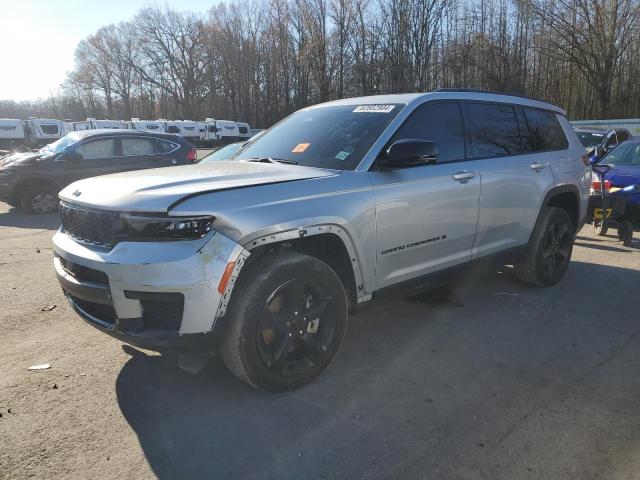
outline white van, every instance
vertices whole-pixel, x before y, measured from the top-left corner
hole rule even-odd
[[[14,119],[0,118],[0,149],[5,149],[9,150],[25,144],[25,131],[22,120]]]
[[[132,118],[131,121],[122,122],[125,124],[125,128],[142,131],[157,133],[166,133],[165,126],[165,121],[159,120],[142,120],[138,118]]]

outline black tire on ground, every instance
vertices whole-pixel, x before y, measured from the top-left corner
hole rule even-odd
[[[607,234],[608,230],[608,222],[606,221],[598,220],[594,220],[593,224],[594,228],[595,231],[598,236],[604,236]]]
[[[619,241],[623,242],[623,246],[631,246],[633,239],[633,234],[634,228],[633,224],[629,221],[623,221],[618,225],[617,234]]]
[[[565,210],[554,207],[544,207],[532,234],[529,247],[524,259],[518,263],[514,264],[515,273],[518,278],[526,283],[537,286],[550,286],[560,282],[568,267],[572,252],[574,240],[574,227],[568,214]]]
[[[35,185],[27,188],[20,196],[20,208],[27,213],[32,213],[41,214],[54,212],[58,205],[57,188],[47,185]]]
[[[290,390],[304,386],[322,373],[337,353],[346,332],[348,316],[348,303],[344,287],[338,275],[325,263],[317,258],[291,251],[269,252],[245,267],[234,289],[226,315],[227,326],[221,349],[222,357],[227,367],[238,377],[258,389],[275,392]]]

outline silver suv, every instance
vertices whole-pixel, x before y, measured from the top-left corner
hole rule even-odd
[[[425,94],[400,94],[340,100],[302,109],[243,146],[231,161],[109,175],[75,182],[60,193],[62,226],[53,238],[57,276],[74,310],[90,324],[124,342],[159,351],[173,350],[192,360],[218,351],[233,374],[260,389],[279,391],[301,387],[320,374],[336,354],[345,334],[349,310],[390,289],[436,285],[443,274],[485,258],[515,265],[516,276],[533,285],[550,286],[561,280],[569,264],[575,234],[583,225],[591,178],[582,146],[560,108],[532,99],[475,91],[443,90]]]

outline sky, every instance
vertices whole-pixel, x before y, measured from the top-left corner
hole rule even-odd
[[[0,0],[0,100],[33,100],[55,94],[66,75],[74,67],[74,51],[78,42],[105,25],[131,19],[141,8],[150,5],[166,5],[177,10],[206,12],[217,0],[167,0],[163,2],[143,0]]]

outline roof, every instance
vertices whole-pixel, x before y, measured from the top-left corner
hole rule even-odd
[[[175,138],[179,135],[169,133],[159,132],[152,132],[143,130],[123,129],[111,129],[105,128],[103,129],[98,129],[78,131],[70,132],[70,136],[72,134],[79,138],[84,138],[96,136],[113,136],[114,134],[119,135],[148,136],[156,136],[162,138]]]
[[[424,101],[440,99],[445,100],[471,100],[484,101],[505,102],[550,110],[565,115],[567,114],[562,108],[546,102],[513,94],[477,90],[459,89],[442,89],[431,92],[392,94],[347,98],[328,102],[312,106],[307,108],[320,108],[330,106],[353,105],[388,104],[418,104]]]

